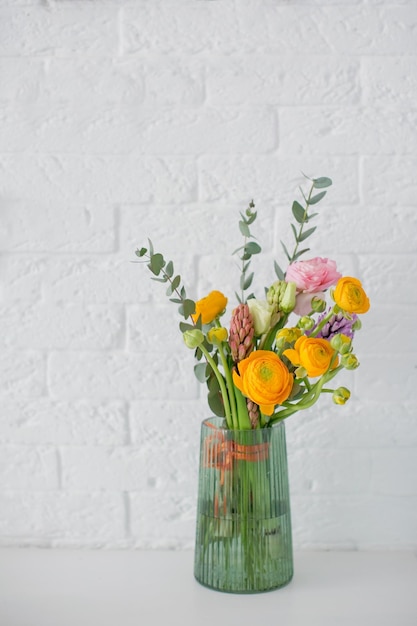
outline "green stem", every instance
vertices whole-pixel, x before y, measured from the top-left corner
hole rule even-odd
[[[231,416],[233,428],[239,428],[239,423],[238,414],[236,404],[235,389],[231,373],[221,344],[218,344],[218,353],[220,357],[223,367],[225,375],[230,404],[231,412]]]
[[[312,407],[318,399],[323,389],[324,384],[330,381],[343,367],[339,366],[332,370],[329,369],[311,389],[308,393],[303,396],[298,403],[292,405],[288,403],[283,403],[285,408],[272,416],[270,420],[271,425],[280,421],[300,410],[303,410]]]
[[[309,337],[316,337],[317,335],[334,314],[334,309],[333,306],[329,313],[325,316],[314,330],[310,333]]]
[[[247,406],[247,400],[245,396],[241,393],[239,389],[235,388],[235,393],[237,409],[238,417],[238,424],[237,428],[244,430],[250,430],[252,427],[249,417]]]
[[[204,346],[205,345],[200,345],[199,347],[202,352],[205,356],[213,371],[219,384],[223,399],[225,412],[225,416],[228,428],[233,428],[229,398],[225,382],[214,360],[210,354]]]
[[[259,345],[258,349],[266,350],[270,350],[275,339],[277,331],[283,328],[286,323],[288,319],[289,314],[283,314],[275,325],[268,332]]]

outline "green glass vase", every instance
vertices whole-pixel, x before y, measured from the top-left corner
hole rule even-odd
[[[293,576],[293,558],[288,473],[284,422],[271,427],[253,430],[230,430],[224,427],[224,419],[215,417],[203,421],[201,428],[199,479],[194,572],[195,578],[203,585],[220,591],[236,593],[254,593],[272,590],[287,584]]]

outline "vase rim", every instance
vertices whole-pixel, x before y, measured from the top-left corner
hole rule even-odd
[[[206,418],[202,422],[202,426],[214,427],[218,429],[230,432],[237,432],[241,433],[246,432],[252,432],[267,431],[273,429],[284,427],[284,420],[278,422],[268,427],[257,429],[251,429],[253,430],[245,429],[230,429],[226,426],[226,422],[225,418],[217,416],[211,416]]]

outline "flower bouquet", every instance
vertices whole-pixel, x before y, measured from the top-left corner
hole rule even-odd
[[[357,369],[359,362],[353,351],[353,337],[361,326],[359,316],[369,309],[369,300],[359,279],[339,274],[334,261],[321,257],[299,260],[309,249],[301,246],[317,228],[310,225],[316,216],[315,207],[325,196],[332,182],[328,177],[311,179],[308,193],[302,192],[303,204],[295,200],[292,206],[294,243],[291,250],[281,241],[288,264],[285,272],[274,262],[275,280],[265,288],[261,299],[249,292],[255,275],[250,269],[252,257],[261,253],[261,247],[252,234],[251,228],[257,217],[253,201],[240,217],[239,226],[243,245],[233,252],[240,261],[240,288],[228,327],[221,322],[229,300],[218,290],[197,301],[189,298],[180,275],[175,273],[173,263],[154,250],[152,242],[136,251],[136,255],[146,262],[153,279],[167,284],[167,296],[176,304],[183,319],[180,323],[185,345],[196,353],[195,375],[207,387],[209,408],[215,416],[202,423],[199,491],[195,561],[195,576],[203,584],[220,590],[245,593],[275,588],[287,583],[292,578],[292,546],[284,420],[294,413],[312,407],[322,394],[331,394],[335,404],[344,405],[351,395],[345,386],[335,388],[331,383],[340,371]]]

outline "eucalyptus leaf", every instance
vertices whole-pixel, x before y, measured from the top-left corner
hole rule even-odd
[[[150,259],[149,268],[154,275],[159,275],[160,271],[161,271],[165,264],[165,262],[162,254],[158,253],[152,255]]]
[[[255,242],[249,242],[244,246],[245,254],[251,254],[249,255],[259,254],[262,250],[260,245]]]
[[[246,275],[242,274],[240,282],[241,289],[244,290],[248,289],[251,285],[254,277],[254,273],[252,273],[246,277],[244,276]]]
[[[151,276],[151,280],[153,280],[157,282],[164,283],[168,282],[167,281],[166,277],[160,278],[155,277]]]
[[[300,235],[298,241],[301,242],[308,238],[316,229],[318,227],[313,227],[304,232]]]
[[[301,255],[309,251],[311,249],[309,248],[305,249],[304,249],[298,252],[294,255],[293,260],[297,260]]]
[[[180,322],[179,325],[179,327],[182,333],[183,333],[188,330],[194,330],[195,326],[191,324],[184,322]]]
[[[219,417],[225,417],[224,405],[222,400],[221,393],[217,391],[217,393],[208,394],[208,403],[209,407],[214,414]]]
[[[251,225],[255,220],[257,216],[257,212],[254,212],[250,214],[250,215],[246,220],[246,224]]]
[[[326,177],[319,177],[321,178],[313,179],[313,181],[314,187],[318,189],[328,187],[332,185],[332,181],[330,178]]]
[[[294,237],[297,242],[298,240],[298,236],[297,231],[294,225],[294,224],[291,223],[291,226]]]
[[[326,195],[327,191],[322,191],[309,199],[308,202],[309,205],[313,205],[317,203]]]
[[[178,275],[173,278],[171,285],[173,291],[177,289],[179,287],[181,280],[181,279],[180,275]]]
[[[242,221],[239,221],[239,227],[240,231],[243,236],[248,238],[251,236],[249,228],[246,222]]]
[[[288,260],[291,261],[291,257],[285,245],[282,241],[281,239],[281,244],[285,254]]]
[[[285,276],[284,272],[283,271],[276,261],[274,261],[274,269],[277,276],[279,280],[284,280]]]
[[[174,272],[174,268],[173,263],[172,261],[169,261],[166,266],[165,269],[165,274],[169,277],[171,278]]]
[[[147,250],[146,248],[142,247],[141,249],[137,249],[135,253],[138,257],[142,257],[146,254]]]
[[[296,201],[294,201],[292,207],[292,212],[295,218],[298,223],[303,223],[305,219],[305,214],[306,212],[304,208]]]
[[[181,304],[179,308],[179,311],[182,316],[186,319],[195,312],[195,302],[191,300],[187,299],[185,299]]]
[[[194,366],[194,372],[196,377],[199,382],[204,383],[206,382],[206,364],[204,363],[199,363]]]

